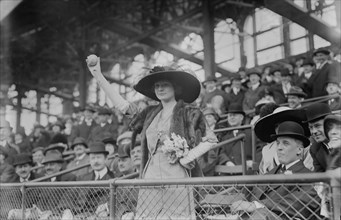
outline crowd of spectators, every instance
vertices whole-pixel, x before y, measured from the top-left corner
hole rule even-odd
[[[263,134],[273,132],[261,130],[265,127],[260,125],[260,121],[265,124],[270,121],[277,120],[278,124],[290,120],[301,124],[305,137],[310,139],[310,143],[303,150],[299,157],[307,170],[314,172],[323,172],[330,168],[340,167],[340,158],[333,156],[333,164],[328,164],[328,155],[336,154],[332,149],[340,149],[340,139],[335,141],[335,125],[340,133],[340,115],[331,112],[341,110],[340,63],[332,59],[328,50],[320,49],[314,52],[313,57],[299,58],[293,67],[284,66],[280,68],[276,67],[266,66],[262,72],[254,71],[247,71],[241,67],[235,76],[218,83],[217,78],[211,77],[202,83],[204,89],[201,97],[197,103],[202,110],[208,125],[212,130],[221,128],[232,127],[238,128],[216,133],[220,142],[237,136],[241,133],[245,134],[245,152],[249,174],[266,174],[281,164],[276,151],[278,142],[265,138]],[[25,182],[40,178],[44,181],[66,181],[105,180],[125,176],[138,171],[141,160],[141,148],[137,142],[131,150],[132,133],[128,129],[128,124],[125,116],[112,109],[89,104],[75,113],[73,117],[66,120],[60,119],[46,127],[37,124],[28,136],[23,129],[18,129],[14,134],[10,124],[6,121],[1,122],[0,133],[0,182],[5,183]],[[198,159],[200,165],[205,176],[230,175],[236,174],[217,172],[215,166],[233,167],[242,164],[241,149],[241,142],[233,142],[208,152]],[[107,198],[98,198],[98,202],[90,208],[87,202],[89,196],[86,192],[82,195],[77,195],[72,213],[76,214],[85,209],[103,216],[108,215],[108,209],[106,204]],[[35,203],[42,211],[47,205],[63,211],[62,202],[53,205],[48,204],[48,195]],[[256,158],[252,158],[252,137],[251,130],[240,126],[254,124],[257,137],[255,145],[256,151]],[[326,96],[330,97],[319,103],[306,102],[303,100]],[[78,166],[84,167],[59,176],[52,175],[66,169],[72,169]],[[141,101],[140,105],[141,109],[150,104],[156,104]],[[277,128],[270,128],[276,133]],[[255,170],[254,163],[259,165]]]

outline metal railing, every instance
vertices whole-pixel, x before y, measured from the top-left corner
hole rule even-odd
[[[21,184],[2,184],[0,190],[0,219],[72,219],[120,219],[124,216],[135,216],[135,219],[198,219],[202,220],[223,219],[240,219],[240,217],[247,217],[254,219],[261,212],[281,217],[277,219],[292,219],[296,217],[300,219],[326,219],[320,214],[323,209],[330,219],[340,219],[340,190],[341,172],[332,174],[324,173],[280,175],[218,177],[175,179],[116,179],[105,181],[71,182],[29,182]],[[250,207],[256,201],[264,206],[254,210]]]

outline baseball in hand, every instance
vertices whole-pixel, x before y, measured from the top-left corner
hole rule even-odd
[[[98,57],[96,55],[92,54],[93,55],[89,55],[86,60],[87,64],[89,65],[87,66],[96,66],[96,65],[98,61]]]

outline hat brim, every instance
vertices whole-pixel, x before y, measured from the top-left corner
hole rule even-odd
[[[286,137],[291,137],[302,141],[303,143],[304,148],[310,145],[310,140],[305,136],[295,133],[291,133],[287,132],[289,133],[273,134],[269,136],[272,138],[272,142],[273,141],[277,139],[277,137],[281,137],[285,136]]]
[[[317,53],[322,53],[326,55],[330,55],[330,51],[329,50],[325,50],[321,49],[323,50],[318,50],[313,53],[313,56],[316,56]]]
[[[170,80],[174,82],[182,88],[182,92],[179,96],[184,102],[191,103],[195,101],[199,95],[201,88],[199,80],[194,76],[189,73],[181,71],[160,71],[162,72],[157,72],[146,76],[139,81],[134,87],[135,90],[144,95],[156,101],[160,101],[156,96],[154,89],[154,85],[157,81],[164,80]]]
[[[326,116],[331,114],[332,113],[327,113],[327,112],[320,115],[317,115],[317,116],[308,120],[303,121],[303,123],[308,123],[316,121],[322,119]]]
[[[257,121],[254,128],[256,136],[262,141],[269,143],[273,141],[272,135],[276,134],[275,129],[278,124],[283,122],[286,121],[293,121],[299,123],[303,128],[306,136],[310,136],[310,131],[308,127],[308,125],[303,123],[306,119],[306,115],[304,110],[300,109],[292,109],[288,110],[285,110],[277,113],[273,113],[262,118]]]
[[[80,143],[75,143],[70,146],[71,149],[75,149],[73,148],[77,145],[82,145],[86,148],[88,148],[88,145],[87,144],[83,142],[78,142]]]
[[[12,164],[14,167],[18,165],[29,164],[32,166],[34,165],[33,161],[20,161],[16,163],[15,162]]]
[[[93,153],[94,154],[104,154],[108,155],[110,153],[107,151],[89,151],[89,154]]]
[[[53,162],[63,163],[65,161],[62,159],[48,159],[50,160],[43,161],[42,164],[45,164]]]
[[[291,93],[287,93],[286,96],[292,95],[305,98],[306,96],[307,98],[307,94],[305,93],[298,93],[300,92],[294,93],[295,92]]]
[[[243,111],[227,111],[226,113],[240,114],[244,115],[244,116],[247,114]]]

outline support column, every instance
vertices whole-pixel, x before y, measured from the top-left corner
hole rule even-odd
[[[290,40],[290,31],[289,24],[290,20],[284,17],[282,17],[282,19],[283,27],[282,25],[283,31],[282,29],[283,36],[284,52],[285,57],[290,57],[291,53]]]
[[[203,20],[204,18],[203,25],[203,29],[204,31],[203,36],[204,54],[204,58],[203,65],[205,72],[205,78],[206,78],[211,75],[215,76],[216,69],[215,58],[214,37],[214,20],[213,11],[214,11],[210,0],[203,0]]]
[[[20,128],[21,122],[22,104],[22,102],[23,92],[19,86],[17,89],[18,94],[17,98],[17,102],[16,117],[16,130],[18,130]]]
[[[41,120],[41,101],[42,95],[41,93],[37,91],[37,95],[36,110],[37,108],[36,117],[36,122],[40,124]]]
[[[341,28],[341,1],[336,0],[334,4],[335,4],[335,10],[337,21],[337,26],[340,30]]]

